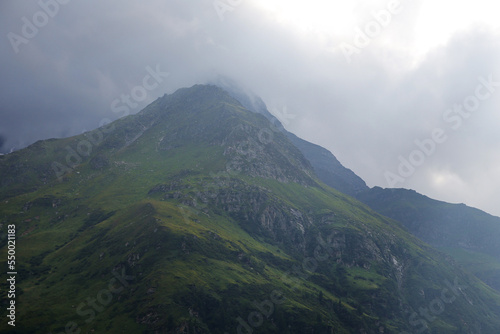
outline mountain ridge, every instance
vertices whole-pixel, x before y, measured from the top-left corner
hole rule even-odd
[[[500,238],[500,218],[489,214],[478,209],[469,207],[464,204],[452,204],[442,201],[435,200],[411,190],[401,189],[383,189],[378,186],[357,195],[358,199],[383,215],[401,222],[407,230],[420,239],[440,249],[453,257],[466,268],[496,290],[500,292],[500,247],[497,242]],[[477,261],[485,264],[478,267],[477,263],[471,263],[469,258],[474,255]]]
[[[326,184],[346,194],[353,196],[363,191],[369,190],[364,180],[358,176],[351,170],[343,166],[331,152],[317,144],[311,143],[303,139],[288,131],[276,117],[269,112],[266,105],[262,99],[251,92],[247,91],[240,87],[233,81],[227,78],[221,78],[213,83],[213,84],[227,91],[230,95],[241,103],[246,108],[251,111],[264,115],[272,124],[276,129],[286,134],[287,136],[302,153],[311,163],[317,176]]]

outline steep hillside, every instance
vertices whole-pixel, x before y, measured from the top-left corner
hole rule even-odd
[[[364,181],[351,170],[343,166],[331,152],[321,146],[313,144],[302,139],[289,132],[286,132],[288,137],[310,162],[314,169],[316,175],[325,184],[351,196],[355,196],[359,193],[369,189]]]
[[[241,103],[248,110],[264,115],[272,124],[272,129],[278,130],[284,133],[309,161],[319,179],[324,183],[348,195],[353,196],[369,189],[364,181],[351,170],[343,166],[331,152],[320,146],[309,142],[296,136],[296,135],[286,130],[278,119],[270,113],[262,99],[250,92],[248,92],[241,88],[234,82],[226,78],[217,81],[216,85],[229,92],[231,96]]]
[[[363,204],[327,186],[318,179],[311,164],[285,134],[276,130],[264,116],[249,111],[222,89],[212,86],[196,86],[162,97],[140,112],[88,133],[66,139],[41,141],[25,149],[0,158],[0,170],[2,174],[0,219],[3,236],[11,223],[16,225],[17,284],[16,289],[16,333],[219,333],[421,333],[427,328],[433,333],[497,333],[500,328],[500,295],[406,231],[396,222],[376,213]],[[7,258],[7,242],[4,236],[1,240],[1,257]],[[3,283],[1,297],[4,308],[10,301]],[[0,332],[8,333],[11,329],[4,320],[0,325]]]
[[[386,216],[402,222],[410,232],[422,240],[438,248],[451,255],[460,263],[489,285],[500,291],[500,230],[500,218],[492,216],[480,210],[461,204],[452,204],[434,200],[411,190],[401,189],[384,189],[376,187],[358,195],[357,198],[368,205],[376,211]]]

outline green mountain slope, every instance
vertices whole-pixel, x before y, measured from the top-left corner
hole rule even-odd
[[[7,258],[7,233],[9,225],[16,224],[16,333],[402,333],[420,333],[427,329],[434,333],[497,333],[500,327],[500,295],[446,257],[407,232],[396,222],[378,214],[356,200],[325,185],[317,178],[310,163],[284,133],[275,130],[265,117],[247,110],[222,89],[212,86],[194,86],[159,99],[142,111],[84,135],[58,140],[41,141],[23,150],[0,157],[1,187],[0,193],[1,257]],[[4,308],[10,301],[3,283],[1,297]],[[14,332],[5,320],[0,325],[0,332]]]
[[[384,189],[376,187],[357,195],[357,198],[379,213],[399,221],[413,234],[422,240],[442,250],[452,256],[461,264],[496,290],[500,291],[500,233],[500,218],[462,204],[452,204],[434,200],[410,190],[400,189]]]

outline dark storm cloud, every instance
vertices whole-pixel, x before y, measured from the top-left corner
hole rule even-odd
[[[75,1],[60,6],[57,14],[38,30],[37,34],[26,43],[12,45],[7,34],[12,32],[24,39],[23,28],[26,19],[33,23],[33,17],[42,10],[34,1],[31,5],[9,3],[1,14],[3,35],[1,48],[2,70],[2,88],[0,95],[2,110],[0,130],[8,135],[9,140],[5,145],[20,148],[38,139],[71,135],[96,127],[103,118],[116,119],[121,113],[113,113],[111,103],[123,94],[130,94],[132,89],[142,83],[150,68],[175,73],[177,78],[182,78],[181,68],[193,63],[187,49],[194,48],[188,35],[195,24],[190,8],[178,1],[166,6],[157,0],[150,8],[133,2],[114,1],[103,3],[95,1],[83,4]],[[149,92],[149,97],[130,112],[136,112],[156,97],[183,85],[182,79],[177,82],[164,82],[154,91]],[[193,82],[192,77],[184,83]]]
[[[59,5],[58,12],[25,44],[19,44],[17,54],[7,36],[11,32],[22,36],[23,17],[31,20],[42,8],[35,2],[2,2],[0,12],[1,46],[0,132],[7,138],[1,150],[8,152],[12,147],[19,148],[43,138],[68,136],[97,127],[103,119],[117,119],[126,104],[129,112],[136,112],[157,97],[185,86],[208,81],[219,75],[229,76],[259,94],[288,129],[331,150],[342,163],[356,172],[371,185],[388,186],[383,173],[398,168],[398,157],[410,154],[415,148],[414,140],[427,138],[434,128],[448,126],[443,120],[443,112],[474,92],[479,76],[493,75],[500,81],[498,33],[479,26],[455,35],[447,44],[432,50],[416,63],[410,53],[420,1],[406,3],[405,8],[381,34],[348,63],[339,46],[344,42],[352,42],[352,35],[324,34],[298,30],[290,24],[279,24],[248,0],[224,13],[222,22],[213,1],[97,1],[70,1]],[[494,198],[499,198],[500,180],[499,161],[498,109],[500,90],[456,131],[447,129],[448,140],[437,148],[432,156],[399,186],[412,188],[441,199],[467,203],[500,215]],[[134,108],[121,99],[143,85],[145,76],[157,69],[162,73],[167,73],[143,101],[132,101]]]

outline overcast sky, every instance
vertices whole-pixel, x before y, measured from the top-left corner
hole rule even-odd
[[[61,0],[19,1],[10,0],[0,2],[0,153],[21,148],[39,139],[69,136],[93,129],[107,119],[113,120],[129,111],[134,113],[159,96],[196,83],[204,83],[217,75],[229,76],[259,94],[286,128],[305,139],[323,146],[372,186],[410,188],[437,199],[470,205],[500,216],[500,83],[500,23],[496,6],[487,0],[461,1],[435,0],[367,1],[214,0],[80,1]],[[123,94],[136,96],[129,101],[121,100]]]

